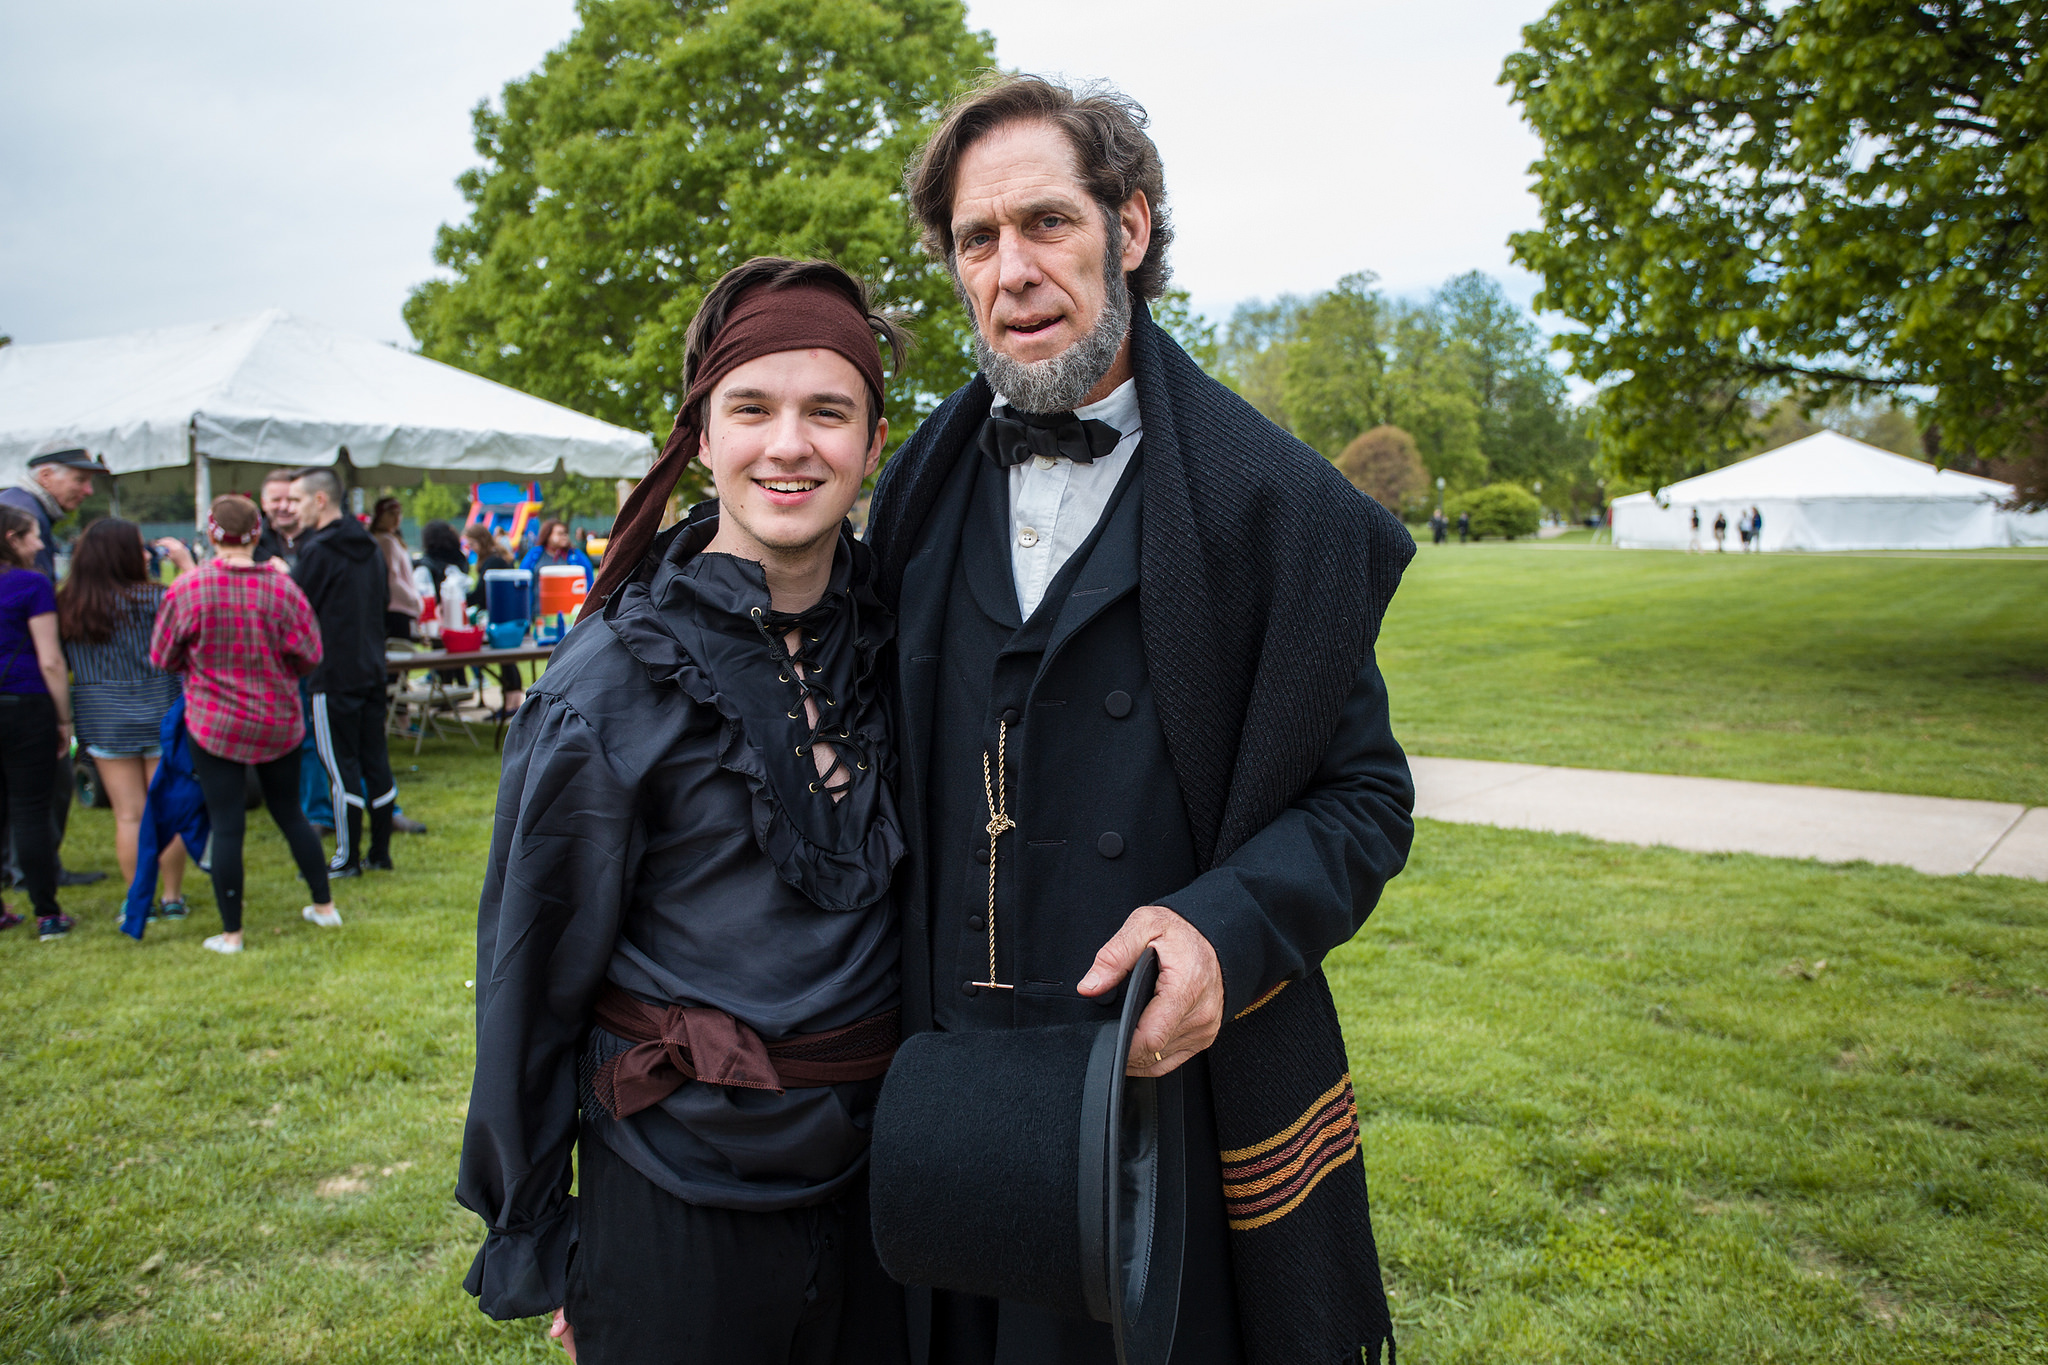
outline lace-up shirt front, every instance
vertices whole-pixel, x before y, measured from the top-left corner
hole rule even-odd
[[[676,684],[704,719],[658,760],[653,782],[692,793],[676,821],[653,820],[639,878],[606,974],[611,982],[650,1003],[718,1007],[770,1040],[838,1028],[896,1004],[897,958],[885,888],[899,844],[880,769],[884,736],[872,679],[861,676],[879,644],[878,624],[853,601],[850,549],[842,546],[830,586],[819,604],[794,616],[773,611],[761,565],[727,555],[700,551],[652,582],[646,602],[627,602],[612,627],[642,660],[671,657],[661,636],[680,647]],[[730,1207],[772,1207],[804,1201],[843,1176],[865,1148],[867,1119],[879,1081],[766,1092],[688,1084],[656,1107],[614,1122],[599,1115],[600,1136],[641,1172],[683,1198]],[[596,1028],[585,1064],[594,1069],[627,1044]]]

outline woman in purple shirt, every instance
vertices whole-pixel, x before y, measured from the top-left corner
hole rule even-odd
[[[63,937],[74,926],[56,900],[56,856],[49,806],[59,755],[68,751],[72,736],[67,669],[58,639],[55,595],[51,581],[32,567],[42,547],[40,528],[26,512],[0,505],[0,799],[4,802],[22,873],[45,941]],[[0,906],[0,931],[21,923],[22,918]]]

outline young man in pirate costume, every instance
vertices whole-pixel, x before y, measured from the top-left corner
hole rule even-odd
[[[891,743],[879,664],[894,625],[873,590],[873,561],[844,518],[883,447],[881,340],[897,351],[903,337],[870,310],[863,286],[833,265],[761,259],[730,272],[710,291],[688,334],[684,403],[664,452],[624,509],[592,601],[511,725],[479,918],[477,1060],[457,1194],[489,1227],[466,1285],[498,1319],[555,1312],[554,1334],[585,1362],[716,1362],[720,1365],[895,1362],[903,1353],[901,1294],[877,1269],[867,1229],[865,1163],[869,1114],[898,1036],[898,945],[890,880],[904,847],[888,781]],[[691,458],[707,465],[719,498],[659,535],[661,512]],[[570,1199],[572,1145],[577,1150],[578,1198]]]
[[[1413,788],[1372,653],[1378,626],[1414,545],[1396,519],[1357,493],[1322,459],[1205,375],[1150,318],[1171,240],[1161,166],[1134,102],[1023,77],[986,85],[951,110],[905,178],[928,248],[948,262],[972,319],[981,374],[938,409],[894,458],[874,494],[870,537],[896,611],[903,726],[898,794],[912,855],[901,873],[905,1030],[1010,1029],[1115,1018],[1120,984],[1148,945],[1160,956],[1159,992],[1138,1023],[1128,1066],[1134,1076],[1182,1072],[1187,1116],[1187,1229],[1173,1362],[1332,1365],[1390,1341],[1342,1039],[1321,960],[1356,932],[1408,854]],[[1106,1325],[961,1293],[914,1290],[909,1301],[913,1353],[935,1365],[1096,1365],[1116,1359]]]

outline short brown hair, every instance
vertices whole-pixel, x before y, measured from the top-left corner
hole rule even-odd
[[[277,483],[291,483],[297,478],[299,471],[295,469],[280,469],[272,469],[265,477],[262,486],[266,488]]]
[[[237,494],[223,494],[213,500],[210,509],[211,518],[228,536],[243,537],[257,529],[261,521],[261,515],[255,504],[245,496]]]
[[[1145,129],[1149,119],[1141,104],[1107,85],[1072,88],[1036,75],[993,77],[955,102],[905,172],[906,195],[922,227],[925,247],[952,266],[954,258],[951,220],[958,161],[971,146],[1001,126],[1016,122],[1043,122],[1063,132],[1074,150],[1084,185],[1115,227],[1121,207],[1138,191],[1145,194],[1152,217],[1150,244],[1141,263],[1125,277],[1132,293],[1149,300],[1163,294],[1170,272],[1165,258],[1174,236],[1167,207],[1161,158]]]

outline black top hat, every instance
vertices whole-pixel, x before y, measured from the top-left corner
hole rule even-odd
[[[1185,1227],[1185,1159],[1181,1077],[1126,1078],[1125,1067],[1138,1017],[1153,997],[1158,971],[1157,954],[1149,948],[1128,977],[1120,1021],[957,1033],[926,1032],[905,1040],[890,1067],[873,1123],[870,1181],[874,1240],[882,1265],[899,1281],[1024,1303],[1111,1324],[1121,1365],[1163,1365],[1170,1354],[1178,1311]]]
[[[35,455],[26,462],[31,469],[47,465],[60,465],[88,472],[112,476],[112,471],[84,448],[71,448]]]

